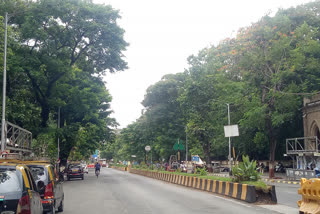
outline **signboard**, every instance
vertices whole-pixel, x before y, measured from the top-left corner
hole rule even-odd
[[[173,149],[176,151],[180,151],[185,149],[184,144],[183,146],[183,141],[179,139],[178,139],[176,143],[174,144]]]
[[[224,126],[224,129],[225,137],[232,137],[239,136],[239,132],[238,125],[227,125],[229,126]]]
[[[135,155],[131,155],[131,157],[135,158],[137,156]]]
[[[148,144],[145,148],[145,149],[147,152],[151,150],[151,148]]]
[[[197,162],[199,162],[200,157],[198,156],[192,156],[192,161]]]

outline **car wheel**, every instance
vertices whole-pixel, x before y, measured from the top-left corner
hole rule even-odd
[[[61,202],[59,207],[58,208],[58,212],[63,212],[64,206],[64,197]]]
[[[50,211],[46,213],[49,214],[55,214],[55,208],[54,204],[53,204]]]

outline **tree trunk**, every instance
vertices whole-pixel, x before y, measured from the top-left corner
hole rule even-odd
[[[50,111],[48,103],[45,100],[41,105],[41,124],[40,124],[42,128],[48,127],[47,126],[47,122],[49,119],[49,115]]]
[[[269,168],[269,178],[273,178],[275,176],[274,171],[275,154],[276,144],[276,140],[273,136],[270,143],[270,156],[269,161],[270,159]]]
[[[274,166],[275,156],[276,142],[277,144],[276,139],[273,127],[272,126],[271,115],[270,117],[271,113],[269,110],[269,113],[266,119],[266,127],[268,132],[269,146],[269,156],[270,154],[269,161],[269,178],[273,178],[274,176]]]

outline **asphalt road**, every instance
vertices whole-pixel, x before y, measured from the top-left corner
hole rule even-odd
[[[298,208],[297,203],[298,200],[301,200],[302,196],[298,194],[298,190],[300,187],[300,185],[294,184],[287,184],[272,182],[267,182],[268,184],[277,186],[276,187],[276,192],[278,203],[281,204],[294,208]]]
[[[95,177],[93,171],[89,171],[84,180],[78,180],[66,181],[64,184],[65,200],[64,207],[64,214],[98,214],[102,213],[115,214],[181,214],[234,213],[238,214],[273,213],[297,213],[297,210],[283,205],[270,205],[262,206],[248,203],[214,194],[176,185],[153,179],[107,168],[102,168],[99,178]]]

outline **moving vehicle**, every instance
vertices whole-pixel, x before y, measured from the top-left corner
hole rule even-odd
[[[37,191],[37,187],[29,169],[26,165],[18,163],[10,163],[2,161],[0,164],[0,213],[13,214],[43,214],[43,207],[41,201],[40,195]]]
[[[95,173],[98,179],[99,173],[100,175],[100,170],[96,170]]]
[[[81,164],[82,168],[83,168],[83,172],[88,174],[88,168],[87,164]]]
[[[82,180],[84,179],[84,175],[83,168],[82,169],[81,165],[69,165],[67,172],[67,178],[68,182],[71,178],[81,178]]]
[[[57,211],[62,212],[64,208],[64,194],[62,182],[63,181],[59,180],[55,173],[54,168],[51,164],[44,162],[30,161],[25,163],[30,169],[32,175],[36,182],[42,201],[43,209],[45,213],[55,213],[56,209]]]
[[[99,162],[100,163],[102,167],[106,167],[107,165],[106,159],[100,159]]]

